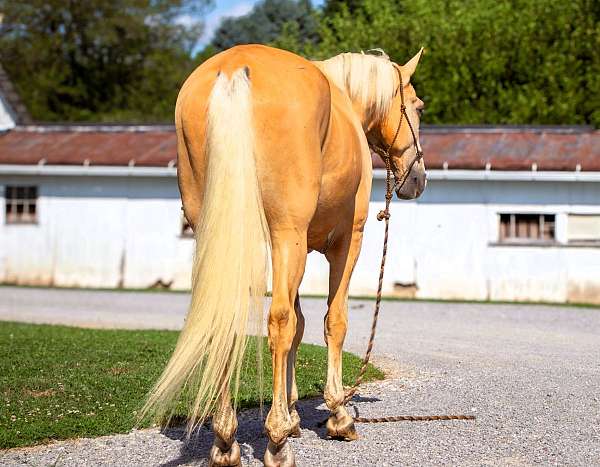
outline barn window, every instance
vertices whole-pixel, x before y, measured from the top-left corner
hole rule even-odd
[[[38,186],[20,186],[12,185],[5,187],[5,218],[7,224],[31,224],[37,222],[37,210]]]
[[[500,215],[499,236],[500,243],[546,243],[555,241],[555,215],[551,214],[524,214],[509,213]]]
[[[567,237],[569,243],[578,244],[596,244],[600,243],[600,215],[574,214],[568,214]]]

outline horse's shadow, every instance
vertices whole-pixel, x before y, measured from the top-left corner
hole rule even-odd
[[[188,463],[207,459],[213,443],[213,435],[208,425],[204,425],[187,439],[184,426],[172,427],[163,430],[162,434],[174,440],[180,440],[183,444],[178,457],[160,465],[160,467],[175,467]],[[239,424],[236,438],[242,449],[242,457],[248,461],[254,459],[261,460],[267,447],[267,437],[264,431],[264,419],[258,409],[251,409],[240,413],[238,417]],[[313,431],[320,439],[327,439],[325,423],[330,413],[325,406],[322,397],[303,400],[298,402],[297,409],[301,419],[301,428]],[[376,402],[380,399],[356,395],[352,398],[352,402]],[[264,411],[265,417],[268,412],[269,407],[265,406]]]

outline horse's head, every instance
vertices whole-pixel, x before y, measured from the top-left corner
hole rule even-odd
[[[421,196],[426,184],[426,175],[425,166],[421,153],[421,147],[419,141],[419,132],[420,116],[424,108],[424,102],[418,98],[415,90],[410,81],[411,77],[414,73],[422,53],[422,49],[403,66],[393,64],[398,74],[397,83],[397,88],[387,114],[378,125],[371,128],[368,135],[369,143],[381,152],[389,148],[390,163],[396,180],[396,195],[402,199],[413,199]],[[403,103],[406,108],[403,112]]]

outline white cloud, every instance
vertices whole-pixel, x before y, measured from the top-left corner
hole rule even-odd
[[[207,18],[203,35],[200,41],[201,44],[205,44],[209,42],[218,27],[223,19],[229,17],[237,17],[245,15],[251,11],[255,2],[251,1],[243,1],[223,10],[218,10]]]
[[[175,18],[175,23],[183,26],[188,27],[194,24],[198,21],[198,18],[194,17],[193,15],[187,14],[183,14]]]

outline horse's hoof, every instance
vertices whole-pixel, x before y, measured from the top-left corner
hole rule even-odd
[[[236,467],[241,466],[241,451],[238,442],[234,440],[228,450],[224,450],[215,443],[212,447],[209,456],[209,467]]]
[[[292,427],[290,433],[290,437],[298,438],[301,437],[300,422],[300,418],[296,410],[295,409],[290,412],[290,417],[292,421]]]
[[[269,441],[264,458],[264,463],[265,467],[294,467],[296,466],[294,454],[291,447],[287,441],[279,445]]]
[[[353,418],[346,413],[342,415],[339,414],[330,416],[326,423],[327,436],[333,439],[348,441],[358,440],[358,435],[356,431]]]

